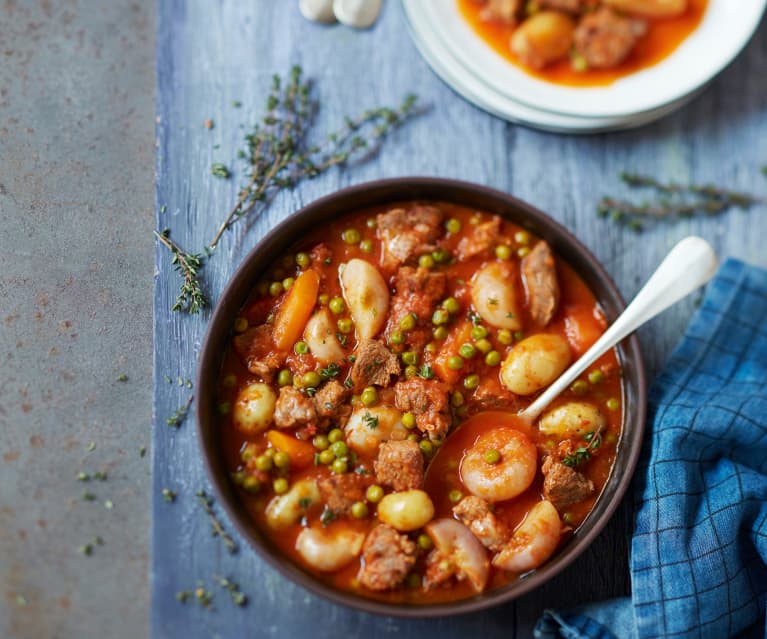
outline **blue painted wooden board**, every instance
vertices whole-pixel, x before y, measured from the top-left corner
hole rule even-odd
[[[170,227],[174,238],[187,248],[200,250],[233,202],[242,173],[227,181],[212,178],[209,165],[216,160],[239,169],[236,157],[245,130],[259,117],[272,72],[284,73],[296,62],[318,83],[322,105],[316,131],[338,127],[344,114],[353,114],[373,105],[398,103],[405,93],[416,90],[434,109],[395,135],[376,159],[344,171],[333,171],[278,197],[261,219],[241,224],[225,237],[205,272],[207,287],[214,300],[244,255],[270,227],[303,204],[346,185],[372,179],[415,174],[454,177],[490,185],[534,203],[573,230],[608,268],[626,297],[632,296],[671,246],[692,232],[708,238],[720,252],[767,266],[767,211],[733,212],[719,219],[694,220],[636,235],[595,217],[594,205],[603,193],[622,194],[615,172],[622,169],[650,172],[680,180],[715,181],[740,189],[767,192],[757,167],[767,164],[767,29],[765,24],[742,56],[694,102],[672,117],[635,132],[579,138],[537,132],[502,122],[460,99],[429,70],[410,41],[400,4],[388,1],[378,24],[368,33],[310,24],[299,16],[296,1],[165,1],[159,3],[158,52],[157,228]],[[164,424],[190,392],[176,385],[176,377],[193,378],[208,316],[190,317],[169,312],[179,286],[166,252],[158,247],[155,295],[155,371],[153,471],[152,632],[154,637],[378,637],[530,636],[530,628],[543,608],[568,606],[628,593],[627,544],[631,529],[631,507],[627,500],[600,537],[582,557],[549,585],[517,602],[478,615],[424,622],[386,619],[353,612],[318,599],[285,581],[241,543],[240,554],[229,556],[194,499],[196,489],[208,488],[194,431],[194,414],[178,432]],[[692,299],[674,308],[641,332],[649,372],[656,372],[680,335],[692,311]],[[176,591],[194,589],[199,579],[216,592],[215,611],[176,602]],[[227,574],[240,583],[252,601],[241,610],[212,581],[212,574]],[[166,487],[179,492],[177,502],[168,505],[159,493]],[[208,117],[216,123],[211,131],[202,125]]]

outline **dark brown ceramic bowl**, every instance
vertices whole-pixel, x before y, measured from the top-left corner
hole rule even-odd
[[[270,232],[246,258],[231,280],[215,309],[202,350],[197,381],[196,409],[200,442],[208,473],[219,500],[240,533],[261,556],[286,577],[319,595],[338,603],[369,612],[402,617],[434,617],[478,611],[516,598],[538,587],[559,573],[587,548],[604,527],[615,510],[629,485],[641,449],[646,409],[645,375],[638,341],[635,335],[618,346],[624,381],[624,427],[611,475],[592,512],[572,537],[548,563],[513,583],[464,600],[441,604],[415,605],[385,603],[333,589],[296,565],[278,551],[250,518],[239,498],[224,464],[216,410],[216,389],[222,365],[222,358],[231,337],[233,322],[263,272],[305,234],[331,219],[375,205],[414,199],[450,201],[503,216],[547,240],[558,255],[573,266],[593,292],[611,322],[626,307],[622,297],[607,273],[592,255],[569,231],[540,211],[504,193],[474,184],[446,179],[412,177],[377,181],[350,187],[315,201],[289,217]]]

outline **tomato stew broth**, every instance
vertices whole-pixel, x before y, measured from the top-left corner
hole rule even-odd
[[[486,365],[482,352],[467,360],[457,374],[439,362],[456,355],[466,333],[474,322],[488,328],[487,338],[503,360],[519,340],[538,333],[557,334],[567,339],[573,361],[606,330],[604,315],[590,290],[569,266],[556,257],[556,270],[560,292],[559,307],[547,327],[537,328],[526,305],[521,309],[523,330],[507,344],[498,339],[499,331],[477,317],[473,310],[470,283],[475,271],[494,261],[514,266],[517,299],[525,301],[525,291],[520,275],[520,257],[540,240],[505,219],[492,246],[480,256],[434,265],[431,270],[447,273],[448,286],[443,298],[454,297],[462,310],[451,317],[446,340],[431,339],[419,357],[418,368],[427,365],[449,385],[452,426],[446,440],[436,442],[433,454],[424,454],[426,471],[423,486],[434,504],[435,517],[455,518],[452,512],[457,495],[470,495],[460,476],[461,460],[481,434],[502,427],[520,429],[538,450],[538,466],[532,484],[517,497],[494,504],[493,514],[513,532],[533,506],[543,498],[543,477],[540,467],[545,456],[555,452],[562,437],[542,434],[537,427],[520,424],[515,412],[532,402],[539,392],[524,396],[511,394],[501,386],[498,365]],[[407,579],[393,589],[374,591],[361,585],[357,575],[364,561],[360,556],[335,572],[319,572],[296,551],[296,539],[304,527],[322,528],[331,535],[341,531],[368,532],[378,524],[375,503],[366,502],[368,514],[360,520],[348,514],[329,519],[321,503],[312,503],[288,525],[275,530],[270,527],[265,511],[275,494],[273,481],[284,476],[292,486],[302,479],[317,480],[334,475],[328,465],[319,462],[312,444],[313,428],[279,429],[298,449],[272,439],[278,430],[273,424],[258,432],[245,433],[234,426],[233,411],[239,394],[252,383],[265,380],[249,371],[233,347],[225,356],[219,387],[221,430],[225,460],[249,512],[271,541],[296,563],[333,587],[388,602],[433,603],[468,598],[476,593],[469,581],[452,578],[446,583],[430,589],[422,588],[426,551],[418,548],[418,558]],[[304,269],[296,266],[295,255],[300,251],[315,255],[309,268],[320,274],[319,296],[342,296],[338,266],[356,257],[380,267],[383,251],[374,222],[376,215],[394,207],[390,206],[369,209],[334,221],[298,245],[259,282],[234,327],[233,338],[248,328],[274,321],[290,292],[269,291],[270,283],[297,277]],[[586,372],[578,383],[555,400],[554,407],[573,401],[593,403],[605,419],[596,447],[577,437],[570,437],[577,447],[589,449],[588,459],[576,467],[595,486],[592,495],[562,510],[561,545],[586,518],[610,473],[622,424],[622,381],[616,353],[611,350]],[[444,212],[444,220],[458,220],[459,232],[440,231],[439,247],[455,255],[458,244],[491,216],[466,207],[445,203],[432,203]],[[288,448],[292,459],[288,470],[255,471],[251,460],[268,450]],[[296,355],[292,349],[280,369],[291,368],[294,379],[322,367],[310,353]],[[375,455],[357,454],[347,468],[366,484],[377,484],[373,464]],[[486,589],[498,587],[515,580],[519,574],[490,566]],[[471,399],[481,389],[502,398],[500,409],[484,410]],[[345,356],[352,356],[358,343],[353,331],[343,336]],[[352,244],[341,238],[347,229],[356,229],[369,252],[362,251],[359,240]],[[378,404],[394,405],[391,386],[378,389]],[[462,381],[473,373],[481,379],[478,390],[467,390]],[[497,243],[509,247],[511,255],[499,260],[494,251]],[[320,260],[312,249],[321,243],[333,258]],[[348,379],[349,361],[340,363],[339,382]],[[241,487],[250,473],[258,479],[249,491]],[[411,439],[427,441],[416,428],[409,431]],[[406,533],[415,542],[424,528]],[[270,384],[277,396],[279,389],[276,373]],[[405,350],[406,346],[386,343],[394,352]],[[332,319],[349,318],[349,308]],[[346,400],[359,408],[359,395]]]
[[[539,79],[557,84],[586,87],[610,85],[619,79],[655,65],[673,53],[679,46],[700,24],[707,8],[708,0],[689,0],[687,9],[681,16],[658,19],[648,19],[648,31],[640,39],[624,61],[612,68],[576,70],[568,56],[541,69],[536,69],[522,63],[510,48],[510,39],[517,27],[495,20],[486,20],[481,16],[484,5],[474,0],[456,0],[460,13],[476,34],[498,54],[525,72]]]

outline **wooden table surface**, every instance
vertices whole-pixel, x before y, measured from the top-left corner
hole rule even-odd
[[[321,104],[316,131],[339,127],[342,116],[383,104],[396,105],[407,92],[416,91],[433,109],[393,136],[378,157],[343,171],[333,171],[276,198],[265,214],[228,234],[205,270],[208,289],[214,300],[246,253],[270,227],[301,206],[343,186],[383,177],[429,175],[459,178],[492,186],[531,202],[571,229],[609,270],[625,297],[631,298],[674,242],[689,234],[702,235],[720,252],[767,267],[765,208],[708,219],[692,219],[636,234],[595,216],[595,204],[604,193],[626,194],[616,174],[623,169],[684,181],[715,182],[737,189],[766,193],[767,183],[758,171],[767,161],[767,25],[763,24],[748,48],[703,94],[673,116],[634,132],[578,137],[542,133],[498,120],[461,99],[429,70],[410,39],[400,4],[389,0],[375,29],[363,32],[310,24],[299,15],[296,1],[159,2],[158,31],[157,224],[186,247],[197,250],[208,240],[234,200],[242,175],[236,158],[244,133],[260,114],[271,76],[298,64],[317,82]],[[178,432],[164,423],[190,392],[174,383],[178,376],[192,379],[208,317],[176,315],[169,310],[179,286],[166,252],[158,247],[155,295],[155,339],[151,627],[154,637],[385,637],[527,637],[544,607],[565,607],[628,593],[627,551],[631,530],[631,502],[627,499],[596,542],[570,567],[538,592],[482,614],[430,621],[408,621],[370,616],[332,605],[287,582],[244,545],[238,555],[229,556],[196,503],[194,491],[208,487],[195,435],[193,414]],[[691,297],[639,332],[650,378],[660,369],[695,308]],[[200,579],[213,591],[212,574],[229,574],[250,595],[250,606],[239,610],[218,590],[214,611],[175,601],[176,591],[194,589]],[[232,180],[215,179],[209,171],[212,161],[236,167]],[[174,505],[164,502],[160,491],[167,487],[180,493]],[[213,130],[204,128],[206,118],[215,121]]]

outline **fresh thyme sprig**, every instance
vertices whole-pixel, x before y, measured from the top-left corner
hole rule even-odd
[[[194,399],[194,395],[190,395],[184,404],[180,406],[174,414],[166,418],[166,423],[169,427],[178,428],[182,425],[186,418],[189,410]]]
[[[370,150],[382,141],[385,136],[422,110],[418,105],[416,96],[409,94],[398,108],[383,107],[365,111],[357,118],[345,117],[345,125],[339,130],[329,135],[322,145],[310,145],[306,138],[312,126],[317,105],[312,95],[313,82],[303,79],[301,67],[294,66],[285,81],[277,75],[273,76],[272,87],[266,102],[266,111],[262,119],[246,137],[246,150],[239,153],[248,164],[247,184],[240,191],[237,201],[217,231],[209,247],[214,249],[227,229],[274,193],[284,188],[292,188],[303,179],[316,177],[331,167],[344,164],[355,154],[365,149]]]
[[[235,554],[239,548],[234,540],[226,531],[213,509],[213,499],[203,490],[199,490],[196,494],[199,502],[208,516],[211,522],[213,536],[221,538],[227,550],[231,554]]]
[[[722,213],[732,208],[747,210],[756,205],[767,203],[767,199],[747,193],[717,187],[709,184],[701,185],[696,184],[664,183],[650,176],[624,172],[619,175],[625,184],[632,188],[644,188],[654,190],[659,197],[654,201],[636,204],[623,199],[606,196],[601,199],[596,212],[602,217],[610,217],[613,221],[640,232],[647,221],[654,222],[692,216],[697,214],[711,216]]]
[[[573,452],[562,459],[563,464],[572,468],[576,467],[588,461],[591,457],[592,451],[597,449],[601,444],[602,440],[599,432],[591,432],[585,434],[583,438],[587,444],[576,449]]]
[[[199,272],[203,264],[203,257],[198,254],[192,254],[185,251],[169,238],[169,231],[166,229],[161,232],[154,232],[161,244],[170,250],[173,256],[172,261],[176,271],[183,275],[183,281],[179,295],[172,308],[173,311],[184,310],[192,314],[198,313],[200,309],[208,305],[208,300],[203,292],[199,278]]]

